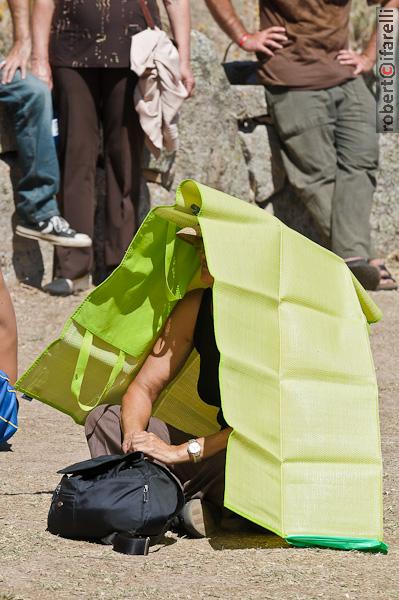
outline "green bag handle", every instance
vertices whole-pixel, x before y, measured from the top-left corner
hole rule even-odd
[[[179,287],[178,285],[176,294],[171,288],[169,282],[169,274],[173,265],[173,259],[175,254],[176,234],[176,225],[169,221],[166,235],[165,258],[165,275],[166,291],[168,300],[173,302],[181,299],[181,295],[179,293]]]
[[[71,387],[71,392],[75,397],[80,409],[85,412],[89,412],[98,406],[103,398],[106,396],[114,384],[116,379],[123,367],[125,359],[125,354],[121,349],[109,376],[108,380],[102,392],[97,398],[96,404],[86,405],[80,402],[80,395],[83,379],[90,355],[90,352],[93,340],[93,335],[90,331],[86,330],[84,336],[72,380]]]

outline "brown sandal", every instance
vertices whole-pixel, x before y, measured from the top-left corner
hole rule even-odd
[[[398,285],[395,279],[384,263],[379,263],[381,264],[376,265],[380,272],[380,282],[376,289],[381,291],[382,290],[389,291],[398,290]]]
[[[370,264],[366,259],[362,258],[353,258],[349,259],[344,259],[347,265],[357,279],[366,290],[377,290],[380,282],[380,274],[379,267]]]

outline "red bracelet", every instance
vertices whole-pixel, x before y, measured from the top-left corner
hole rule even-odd
[[[243,46],[245,42],[250,36],[250,34],[248,33],[244,33],[240,38],[238,42],[239,47],[243,47]]]

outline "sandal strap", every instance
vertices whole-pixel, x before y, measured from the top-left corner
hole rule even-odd
[[[382,280],[387,280],[389,279],[393,281],[394,282],[396,282],[395,278],[393,276],[389,270],[384,263],[382,263],[378,265],[378,267],[380,271],[380,275]]]

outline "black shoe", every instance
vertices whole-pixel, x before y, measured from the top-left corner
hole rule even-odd
[[[69,224],[66,220],[59,216],[55,216],[35,224],[19,224],[16,228],[16,233],[20,236],[32,239],[47,241],[55,245],[71,247],[89,247],[93,244],[91,238],[85,234],[79,233],[70,228]]]
[[[187,502],[179,515],[179,520],[184,531],[188,536],[196,538],[202,538],[211,536],[216,530],[216,525],[212,508],[210,504],[199,499],[192,499]]]
[[[51,295],[56,296],[60,296],[64,297],[89,289],[91,284],[91,280],[89,274],[78,279],[73,280],[66,278],[57,278],[45,286],[43,287],[43,291]]]
[[[350,259],[345,261],[349,268],[352,272],[356,278],[366,290],[376,290],[380,282],[381,277],[380,272],[378,268],[374,266],[369,264],[366,259]]]

